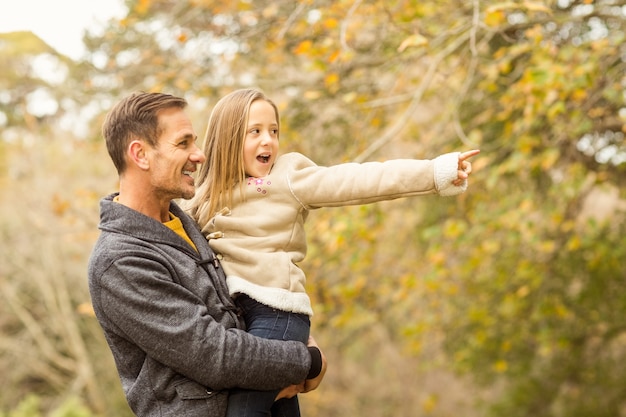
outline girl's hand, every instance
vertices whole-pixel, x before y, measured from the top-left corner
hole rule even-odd
[[[480,150],[470,150],[472,151],[463,152],[459,154],[458,175],[457,179],[452,182],[455,186],[459,186],[463,184],[463,183],[469,176],[472,171],[472,167],[468,159],[480,153]]]

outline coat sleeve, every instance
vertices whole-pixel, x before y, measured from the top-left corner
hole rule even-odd
[[[444,154],[433,160],[398,159],[381,162],[347,163],[327,167],[316,165],[301,154],[299,158],[294,157],[290,172],[288,174],[288,186],[296,199],[307,209],[363,204],[406,197],[430,194],[453,195],[464,191],[466,184],[456,187],[451,182],[457,177],[458,161],[458,153]]]
[[[107,330],[127,340],[129,348],[138,348],[148,356],[181,374],[206,386],[217,390],[235,387],[266,390],[277,389],[304,381],[312,360],[305,345],[298,342],[268,340],[255,337],[235,328],[228,329],[214,318],[216,311],[209,311],[206,302],[190,291],[172,280],[172,272],[166,263],[159,259],[157,254],[144,253],[139,256],[128,255],[117,259],[100,276],[98,298],[91,301],[101,304],[96,309],[106,316]]]

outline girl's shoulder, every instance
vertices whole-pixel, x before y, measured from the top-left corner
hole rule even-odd
[[[274,167],[276,169],[290,169],[288,170],[300,169],[316,165],[313,161],[304,155],[300,153],[296,152],[291,152],[279,156],[276,161]]]

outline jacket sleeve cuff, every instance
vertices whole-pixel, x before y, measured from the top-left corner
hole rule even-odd
[[[435,187],[439,195],[444,196],[454,196],[462,193],[467,189],[468,183],[466,178],[461,185],[457,186],[451,183],[458,178],[459,152],[454,152],[441,155],[434,159],[434,171]]]
[[[320,350],[316,347],[312,346],[313,347],[308,347],[309,352],[311,356],[311,366],[308,374],[306,379],[312,379],[317,377],[321,373],[322,365],[322,359]]]

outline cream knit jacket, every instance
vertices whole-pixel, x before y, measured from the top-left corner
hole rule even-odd
[[[263,178],[248,178],[242,195],[236,190],[233,194],[233,207],[217,215],[206,224],[200,226],[211,247],[217,254],[226,273],[229,291],[232,296],[243,293],[264,304],[282,310],[313,315],[310,299],[305,291],[305,274],[297,265],[305,258],[307,247],[304,223],[310,210],[319,208],[358,205],[418,195],[433,194],[449,196],[461,193],[467,188],[467,180],[460,187],[451,184],[457,177],[459,153],[444,154],[432,160],[420,160],[400,159],[383,162],[347,163],[327,167],[319,166],[300,153],[288,153],[277,159],[269,175]]]

